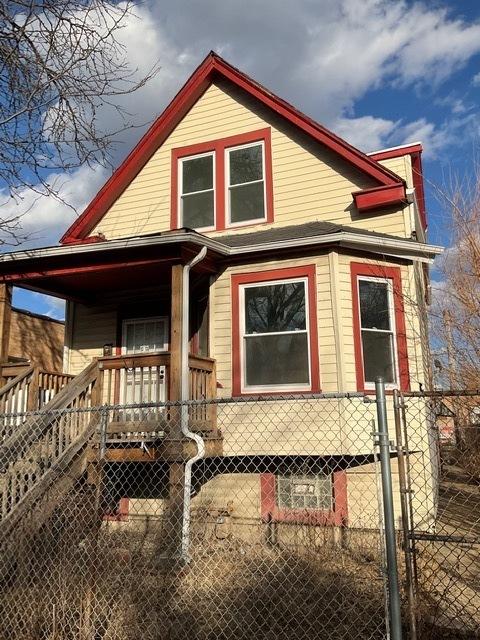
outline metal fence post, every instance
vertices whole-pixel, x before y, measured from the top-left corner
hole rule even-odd
[[[380,460],[384,518],[386,554],[389,594],[390,631],[392,640],[402,640],[402,633],[401,610],[396,549],[396,539],[394,515],[392,480],[390,458],[390,446],[388,429],[384,379],[380,377],[375,380],[377,416],[378,423],[377,428],[380,453]]]

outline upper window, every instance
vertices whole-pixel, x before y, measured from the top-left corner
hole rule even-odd
[[[213,228],[215,219],[214,184],[214,152],[181,159],[180,184],[180,203],[182,226],[198,229]]]
[[[234,393],[257,393],[275,391],[309,391],[318,389],[317,340],[314,287],[314,267],[300,267],[256,274],[248,274],[232,277],[233,288],[234,376]],[[294,277],[272,278],[286,274]]]
[[[353,318],[355,341],[355,353],[358,390],[374,389],[376,378],[382,377],[388,388],[399,387],[406,391],[409,386],[409,375],[401,281],[399,268],[359,263],[351,263],[353,306]]]
[[[359,277],[358,282],[358,291],[360,307],[360,318],[364,376],[365,384],[373,385],[377,377],[381,376],[387,384],[397,384],[395,324],[394,320],[392,282],[386,279]]]
[[[171,228],[187,227],[199,230],[220,230],[230,227],[273,221],[273,198],[270,128],[172,150],[172,205]]]
[[[258,143],[250,145],[227,149],[227,177],[228,223],[233,224],[240,224],[249,223],[255,220],[263,220],[265,216],[265,188],[263,155],[264,143]]]

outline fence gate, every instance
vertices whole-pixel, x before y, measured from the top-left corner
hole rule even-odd
[[[190,402],[185,408],[178,403],[133,407],[107,406],[94,409],[70,409],[22,415],[22,427],[13,434],[10,421],[0,451],[2,506],[0,572],[0,640],[239,640],[387,639],[385,572],[380,473],[375,433],[376,403],[360,394]],[[133,411],[135,419],[122,427],[117,418],[119,413]],[[159,419],[156,429],[146,429],[144,415],[150,424],[152,413]],[[195,433],[182,438],[182,429],[195,426]],[[421,559],[417,558],[418,575],[426,574]],[[427,552],[432,542],[415,540]],[[390,429],[394,430],[393,413],[389,407]],[[415,519],[415,535],[423,531]]]
[[[405,526],[415,600],[414,604],[418,638],[429,640],[453,638],[476,639],[480,638],[480,391],[438,393],[409,393],[399,397],[399,413],[404,450],[408,452],[405,458],[407,519]]]

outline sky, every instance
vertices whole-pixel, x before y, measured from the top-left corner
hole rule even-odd
[[[451,187],[452,181],[473,176],[480,135],[480,3],[472,1],[342,0],[175,0],[143,0],[118,34],[132,67],[145,74],[159,61],[160,71],[143,89],[120,100],[134,122],[146,126],[159,114],[208,52],[212,49],[258,81],[365,152],[416,141],[423,142],[430,242],[448,245],[448,217],[436,194]],[[5,204],[3,214],[24,212],[23,228],[34,237],[29,246],[56,245],[60,237],[110,175],[110,170],[100,166],[81,167],[70,174],[59,173],[52,176],[62,197],[69,206],[26,190],[20,203]],[[59,318],[63,317],[63,302],[16,289],[13,304]],[[142,127],[121,134],[113,150],[113,166],[118,165],[142,134]],[[101,113],[99,125],[111,125],[116,113],[106,107]]]

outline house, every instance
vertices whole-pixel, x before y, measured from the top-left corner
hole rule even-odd
[[[125,476],[109,518],[128,521],[128,505],[146,516],[189,498],[186,460],[196,454],[191,438],[186,445],[180,408],[172,405],[167,417],[157,403],[167,401],[237,398],[228,405],[191,405],[187,425],[203,435],[203,458],[214,460],[218,472],[195,491],[222,523],[232,511],[245,520],[376,527],[377,507],[364,489],[376,484],[370,424],[375,412],[361,398],[374,394],[374,379],[381,374],[389,392],[430,386],[426,309],[429,285],[428,266],[441,249],[428,244],[420,142],[365,155],[211,52],[56,246],[2,255],[0,262],[0,281],[57,296],[67,300],[64,368],[60,383],[47,394],[50,407],[117,405],[107,433],[125,439],[121,447],[108,442],[106,457],[113,464],[144,465],[144,473],[153,460],[165,462],[165,482],[159,494],[136,498]],[[361,397],[354,411],[347,397],[320,398],[317,413],[283,419],[295,398],[348,393]],[[422,460],[430,455],[428,436],[420,436],[415,448]],[[228,487],[242,487],[244,503],[230,505]],[[272,402],[261,405],[249,400],[272,395]],[[297,471],[282,471],[287,456]],[[136,403],[148,403],[149,409],[120,407]],[[189,355],[182,347],[188,337]]]

